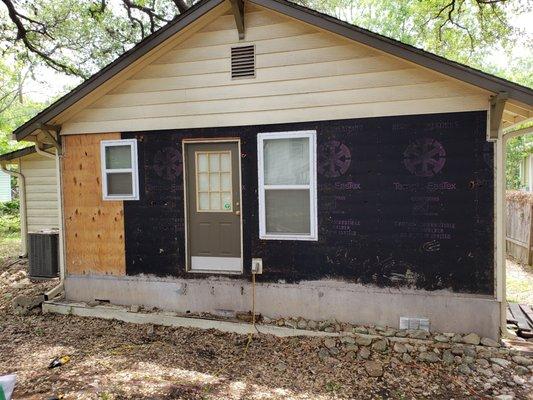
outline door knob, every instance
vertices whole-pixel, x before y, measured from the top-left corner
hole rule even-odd
[[[234,212],[236,213],[235,214],[239,216],[240,215],[240,211],[238,210]]]

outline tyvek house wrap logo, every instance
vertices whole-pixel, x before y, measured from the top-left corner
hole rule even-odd
[[[182,156],[180,150],[174,147],[170,147],[158,151],[155,156],[153,169],[160,178],[172,180],[176,177],[181,175],[183,167],[182,160]]]
[[[432,138],[421,138],[410,143],[403,153],[403,162],[406,169],[414,175],[420,177],[432,177],[441,171],[445,164],[446,160],[446,151],[440,142]]]
[[[319,149],[318,162],[318,172],[323,176],[330,178],[335,178],[344,175],[347,171],[351,163],[351,151],[346,145],[336,140],[332,140],[321,145]]]

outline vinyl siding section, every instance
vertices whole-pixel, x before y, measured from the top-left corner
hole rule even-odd
[[[20,159],[20,168],[25,177],[26,183],[26,205],[28,232],[35,232],[44,229],[59,228],[59,217],[56,166],[56,160],[36,154],[34,154]]]
[[[246,20],[246,41],[239,41],[233,16],[228,13],[219,17],[157,59],[64,123],[62,133],[66,134],[244,125],[397,115],[479,110],[488,109],[488,93],[357,43],[257,6],[247,5]],[[256,78],[231,80],[230,65],[231,46],[254,44],[256,49]]]
[[[0,202],[6,202],[11,200],[11,187],[10,176],[5,173],[0,171]]]

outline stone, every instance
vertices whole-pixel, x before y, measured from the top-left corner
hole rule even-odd
[[[493,364],[492,363],[491,368],[493,371],[498,373],[504,370],[504,368],[499,365],[495,364]]]
[[[524,385],[526,383],[525,379],[522,378],[518,376],[514,375],[513,378],[513,382],[518,385]]]
[[[285,326],[294,329],[296,329],[298,324],[297,321],[291,320],[285,320]]]
[[[336,342],[335,340],[331,338],[328,338],[324,340],[324,344],[326,348],[330,349],[335,347],[336,346]]]
[[[459,343],[462,342],[462,336],[459,334],[454,334],[454,335],[451,339],[451,341],[455,343]]]
[[[485,349],[478,350],[477,355],[477,356],[481,358],[488,359],[492,357],[492,354],[490,350],[486,349]]]
[[[403,338],[407,336],[408,334],[407,330],[399,330],[396,332],[396,336],[398,337],[402,337]]]
[[[515,369],[515,373],[519,375],[526,375],[530,373],[529,369],[523,366],[517,366]]]
[[[318,352],[318,357],[322,360],[324,360],[330,356],[330,354],[328,350],[324,348],[321,348]]]
[[[464,350],[463,346],[459,345],[453,345],[450,350],[452,354],[456,355],[460,355],[464,354]]]
[[[402,356],[402,361],[405,363],[411,363],[413,360],[411,356],[407,353],[404,353]]]
[[[466,364],[473,364],[475,360],[473,357],[465,355],[463,355],[462,360],[463,363]]]
[[[311,320],[309,321],[308,321],[307,325],[308,329],[312,330],[316,330],[318,327],[318,325],[316,321]]]
[[[389,328],[384,332],[381,334],[385,337],[392,337],[396,335],[396,330],[392,329],[393,328]]]
[[[353,344],[349,344],[345,345],[345,350],[348,352],[355,352],[360,348],[357,345]]]
[[[364,334],[368,334],[368,329],[366,327],[362,326],[357,326],[353,328],[353,332],[355,333]]]
[[[443,353],[442,358],[443,362],[449,365],[454,363],[454,357],[450,351],[449,350],[445,350]]]
[[[332,333],[335,332],[335,328],[333,326],[329,326],[325,328],[324,327],[324,332]]]
[[[408,343],[404,343],[405,347],[409,353],[412,353],[415,349],[416,348],[412,345]]]
[[[368,375],[372,377],[381,377],[383,374],[383,367],[381,363],[376,361],[366,361],[364,365],[364,367]]]
[[[279,326],[284,326],[285,324],[285,323],[284,319],[280,319],[276,321],[276,325]]]
[[[355,340],[356,344],[360,345],[361,346],[368,346],[372,343],[372,339],[371,337],[358,335]]]
[[[526,367],[532,365],[533,365],[533,359],[518,355],[514,356],[513,355],[512,359],[515,363]]]
[[[35,296],[19,295],[12,300],[12,304],[14,308],[19,307],[30,310],[31,309],[40,305],[44,300],[44,295]]]
[[[411,331],[408,336],[411,338],[416,339],[426,340],[429,336],[429,332],[422,330],[413,330],[415,331]]]
[[[462,342],[467,344],[478,345],[480,344],[480,336],[474,333],[470,333],[462,338]]]
[[[499,343],[496,341],[492,339],[485,337],[483,337],[480,342],[483,346],[492,347],[499,347]]]
[[[468,346],[469,347],[464,347],[464,354],[467,356],[471,357],[475,357],[477,356],[477,352],[476,352],[475,348]]]
[[[92,307],[98,306],[100,303],[99,301],[95,300],[87,302],[87,306]]]
[[[402,354],[407,352],[407,349],[405,345],[401,343],[396,342],[393,346],[393,350],[398,353]]]
[[[330,354],[334,356],[338,355],[340,352],[340,350],[338,348],[334,347],[328,349]]]
[[[497,400],[513,400],[514,398],[514,396],[513,395],[505,394],[501,394],[496,396],[492,399]]]
[[[418,347],[418,351],[421,352],[427,352],[428,348],[426,347],[428,346],[422,345]]]
[[[487,360],[483,358],[480,358],[476,360],[476,364],[477,364],[483,368],[487,368],[490,367],[490,363]]]
[[[382,339],[375,341],[371,346],[373,350],[380,352],[385,352],[387,349],[388,344],[387,340],[383,339]]]
[[[341,342],[347,344],[355,344],[355,339],[353,337],[347,336],[343,336],[345,337],[341,337]]]
[[[151,324],[147,326],[146,332],[148,336],[153,336],[154,334],[154,325],[151,325]]]
[[[418,357],[418,360],[432,363],[440,361],[439,360],[439,358],[437,354],[433,352],[421,352]]]
[[[444,335],[438,335],[434,337],[434,340],[438,342],[445,343],[449,342],[450,340],[450,338]]]
[[[362,359],[368,359],[370,356],[370,350],[366,347],[361,347],[358,352],[358,357],[360,357]]]
[[[298,320],[297,324],[297,328],[300,329],[305,329],[307,328],[307,324],[306,320],[302,319]]]
[[[500,358],[491,358],[490,360],[492,363],[497,365],[503,368],[506,368],[510,366],[511,364],[511,362],[507,360]]]
[[[140,310],[140,306],[138,305],[131,305],[130,308],[130,312],[134,313],[138,313]]]
[[[467,364],[460,364],[457,369],[458,369],[459,372],[466,375],[469,375],[473,372]]]

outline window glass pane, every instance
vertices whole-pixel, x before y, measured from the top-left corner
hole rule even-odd
[[[197,153],[198,169],[199,172],[207,172],[208,170],[208,158],[207,154]]]
[[[212,174],[210,174],[210,191],[219,191],[220,189],[220,174],[216,173]]]
[[[220,193],[216,192],[217,193],[210,193],[210,210],[220,210],[222,209],[220,199]]]
[[[133,195],[132,175],[131,173],[107,173],[107,185],[108,195]]]
[[[212,172],[216,172],[220,170],[220,158],[219,154],[209,154],[209,171]]]
[[[272,139],[264,140],[263,144],[264,148],[264,176],[266,185],[295,184],[309,184],[309,138],[293,138],[291,139]]]
[[[226,172],[230,172],[231,170],[231,161],[230,154],[228,153],[224,153],[222,154],[221,155],[221,171]]]
[[[274,233],[289,234],[310,234],[310,207],[309,190],[265,190],[265,197],[266,225],[266,233],[270,234]]]
[[[231,189],[231,174],[229,173],[222,173],[221,176],[221,190],[226,191],[230,191]]]
[[[209,210],[209,194],[207,193],[200,193],[199,196],[199,204],[198,206],[200,210]]]
[[[105,146],[106,169],[113,169],[130,168],[132,167],[131,152],[131,145],[122,145],[118,146]]]
[[[201,191],[208,191],[209,186],[208,185],[208,174],[206,173],[199,173],[198,176],[198,190]]]

